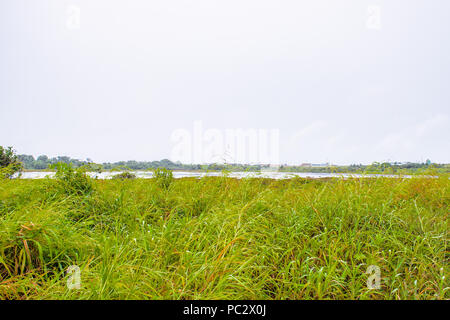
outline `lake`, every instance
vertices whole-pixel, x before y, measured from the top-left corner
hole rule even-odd
[[[379,177],[396,178],[410,178],[413,176],[407,175],[372,174],[335,173],[309,173],[301,172],[303,173],[293,172],[233,172],[228,174],[229,177],[236,178],[246,178],[253,177],[260,178],[283,179],[287,179],[297,177],[313,179],[326,178],[373,178]],[[174,171],[173,174],[174,178],[194,177],[199,178],[206,176],[223,176],[223,172],[200,172]],[[53,172],[23,172],[21,178],[22,179],[41,179],[47,177],[52,177],[56,174]],[[110,179],[115,175],[121,173],[119,170],[115,172],[104,172],[100,173],[92,172],[88,172],[88,175],[94,178],[103,179]],[[145,178],[149,179],[153,177],[153,173],[149,171],[131,171],[139,178]]]

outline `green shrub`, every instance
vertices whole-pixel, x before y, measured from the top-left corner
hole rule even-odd
[[[1,146],[0,147],[0,178],[11,178],[15,173],[19,172],[23,169],[23,165],[19,160],[12,147],[5,148]]]
[[[133,173],[126,171],[113,176],[112,179],[117,179],[121,180],[130,179],[135,179],[136,177],[137,176]]]
[[[154,178],[159,186],[164,189],[168,189],[172,183],[174,178],[173,177],[172,171],[169,170],[165,168],[159,168],[154,171]]]
[[[84,168],[86,171],[98,173],[102,173],[103,169],[103,165],[94,163],[89,163],[81,167]]]
[[[57,170],[55,176],[57,182],[60,189],[65,193],[69,195],[85,195],[90,193],[93,189],[91,178],[87,176],[85,168],[80,168],[74,169],[71,164],[69,164],[60,162],[49,167]]]

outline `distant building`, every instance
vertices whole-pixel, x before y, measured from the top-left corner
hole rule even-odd
[[[327,167],[331,165],[328,163],[323,163],[321,164],[311,164],[312,167]]]
[[[299,166],[304,167],[311,167],[312,166],[311,163],[303,163]]]

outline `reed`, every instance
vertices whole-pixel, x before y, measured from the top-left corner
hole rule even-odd
[[[159,179],[132,179],[94,180],[72,172],[71,176],[63,175],[58,179],[28,180],[0,179],[0,298],[5,299],[449,299],[448,258],[449,176],[443,175],[436,179],[417,177],[410,179],[379,178],[308,180],[303,179],[275,180],[258,178],[236,179],[225,177],[184,178],[172,180],[168,174],[161,174]],[[381,271],[381,289],[370,289],[366,286],[368,265],[377,265]],[[66,269],[72,265],[80,266],[81,273],[81,289],[68,289]]]

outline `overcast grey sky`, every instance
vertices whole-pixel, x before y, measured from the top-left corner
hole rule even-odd
[[[171,135],[177,129],[193,130],[194,121],[201,121],[204,128],[280,129],[280,161],[284,163],[329,162],[338,164],[380,161],[421,161],[450,162],[450,0],[308,0],[189,0],[154,1],[148,0],[71,0],[0,0],[0,145],[12,145],[20,153],[30,154],[65,155],[82,159],[89,157],[98,162],[125,160],[157,160],[170,157],[173,146]]]

